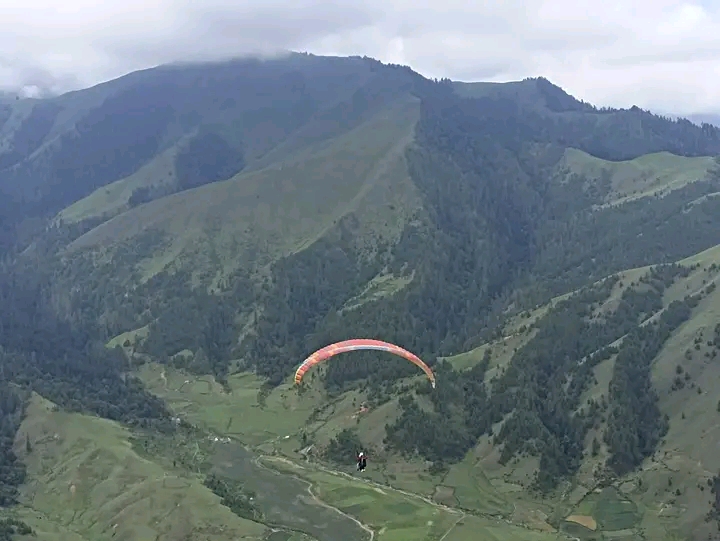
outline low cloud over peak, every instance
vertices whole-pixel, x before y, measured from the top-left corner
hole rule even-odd
[[[720,4],[666,0],[608,0],[600,3],[587,0],[507,0],[475,3],[457,0],[352,0],[337,2],[326,0],[207,0],[201,3],[184,0],[125,0],[118,2],[27,0],[9,0],[0,5],[0,88],[59,92],[90,85],[157,64],[187,60],[218,60],[250,54],[271,54],[286,50],[302,50],[318,54],[367,55],[386,62],[407,64],[426,76],[466,80],[513,80],[542,75],[578,97],[596,104],[625,107],[635,104],[643,108],[682,113],[720,111]]]

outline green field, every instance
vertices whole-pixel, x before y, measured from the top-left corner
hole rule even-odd
[[[163,398],[176,413],[191,422],[207,428],[217,433],[230,436],[249,445],[256,445],[298,435],[305,422],[320,401],[320,397],[312,393],[299,397],[294,389],[288,385],[281,386],[265,397],[261,404],[258,400],[262,380],[250,374],[238,374],[228,377],[228,384],[231,392],[227,392],[210,376],[197,377],[152,363],[142,365],[139,374],[152,392]]]
[[[367,482],[350,478],[310,466],[301,466],[279,458],[268,457],[263,461],[282,471],[296,475],[310,482],[320,498],[343,511],[356,517],[376,531],[378,540],[405,541],[412,539],[468,541],[475,539],[511,541],[520,540],[547,541],[560,539],[556,534],[533,531],[509,524],[503,520],[469,515],[461,511],[434,505],[412,494],[399,492]]]
[[[482,468],[476,461],[471,453],[461,462],[452,466],[441,482],[441,487],[452,490],[452,498],[459,507],[484,514],[510,516],[513,511],[513,503],[497,491],[490,482]]]
[[[592,492],[581,501],[574,511],[574,515],[591,516],[596,522],[599,530],[608,532],[631,529],[639,523],[640,518],[636,504],[626,498],[622,498],[615,488],[610,487],[605,489]]]

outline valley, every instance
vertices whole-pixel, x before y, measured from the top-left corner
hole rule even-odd
[[[0,461],[0,540],[95,541],[109,540],[408,541],[706,540],[720,528],[718,436],[720,317],[720,129],[631,109],[597,109],[541,78],[502,84],[431,81],[405,67],[370,60],[294,54],[281,59],[158,67],[60,97],[4,103],[0,120]],[[437,374],[436,390],[412,364],[378,352],[347,352],[312,369],[298,388],[291,373],[310,352],[335,341],[358,337],[385,339],[419,354]],[[366,472],[355,472],[354,457],[360,447],[370,456]]]

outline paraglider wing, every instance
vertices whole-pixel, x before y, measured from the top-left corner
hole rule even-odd
[[[331,344],[311,354],[298,368],[295,374],[295,383],[298,384],[302,381],[304,374],[313,366],[326,360],[335,355],[346,352],[360,350],[375,350],[388,352],[402,357],[419,367],[427,376],[431,383],[433,388],[435,388],[435,376],[431,369],[418,357],[412,353],[396,345],[384,341],[368,339],[352,339]]]

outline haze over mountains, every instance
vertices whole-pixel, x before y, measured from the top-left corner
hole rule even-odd
[[[463,540],[479,529],[497,539],[706,539],[718,532],[717,381],[720,376],[717,280],[720,263],[720,129],[708,123],[674,120],[639,109],[598,108],[569,95],[544,77],[503,84],[430,81],[408,68],[359,57],[344,58],[295,54],[276,60],[164,66],[49,99],[0,100],[0,219],[3,256],[0,277],[0,409],[3,413],[0,464],[1,535],[30,528],[42,539],[177,539],[179,535],[293,541],[318,539],[337,528],[353,538]],[[410,363],[374,353],[347,354],[310,373],[302,390],[292,389],[291,372],[315,348],[350,337],[377,337],[408,348],[433,365],[439,386],[433,391]],[[305,521],[294,519],[292,504],[277,518],[269,503],[277,475],[262,478],[261,465],[306,479],[315,497],[354,518],[321,531],[327,517],[311,506]],[[370,451],[370,485],[337,474],[360,445]],[[266,456],[253,460],[217,442],[228,435]],[[61,478],[47,473],[64,465]]]
[[[720,126],[720,115],[714,114],[694,114],[686,116],[688,119],[698,124],[706,123],[711,124],[715,126]]]

